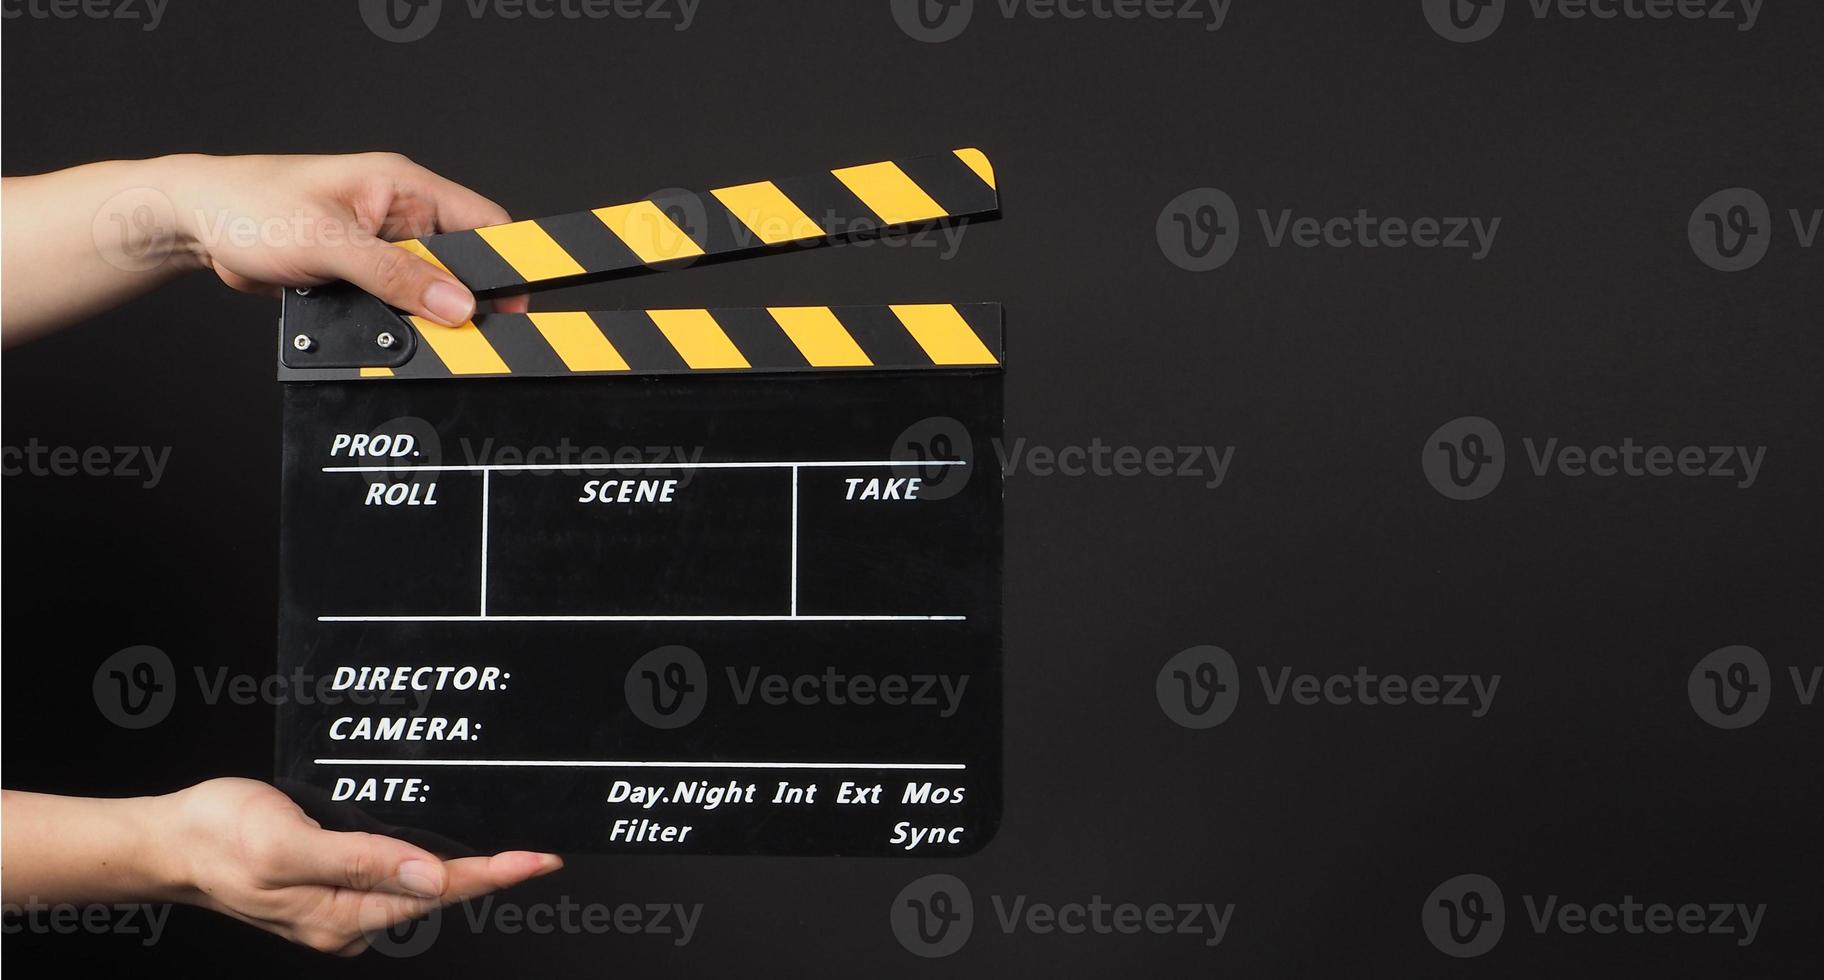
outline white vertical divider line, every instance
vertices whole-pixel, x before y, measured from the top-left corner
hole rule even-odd
[[[490,502],[490,472],[484,469],[481,508],[480,579],[480,603],[479,614],[484,617],[487,615],[489,512]]]
[[[799,475],[799,467],[795,465],[791,467],[792,488],[791,499],[792,508],[791,521],[791,548],[790,571],[791,582],[790,603],[790,615],[796,616],[798,612],[798,547]]]

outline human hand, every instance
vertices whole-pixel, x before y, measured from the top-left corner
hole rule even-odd
[[[387,242],[507,222],[510,216],[494,202],[393,152],[328,156],[178,156],[163,159],[176,216],[178,246],[236,290],[276,295],[281,288],[317,285],[332,279],[346,280],[395,307],[452,327],[472,318],[476,299],[451,273]],[[529,305],[522,295],[498,299],[497,309],[522,313]]]
[[[562,867],[557,855],[518,851],[446,861],[404,841],[371,834],[324,831],[282,792],[262,781],[222,777],[152,801],[164,811],[151,816],[161,829],[159,850],[167,863],[159,874],[175,899],[213,909],[323,952],[352,957],[368,948],[367,934],[428,913],[431,909],[518,884]]]

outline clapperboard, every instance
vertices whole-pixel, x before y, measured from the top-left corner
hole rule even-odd
[[[327,826],[366,826],[459,852],[517,848],[619,853],[957,856],[982,847],[1000,816],[1002,491],[999,467],[977,458],[1002,432],[1003,313],[994,303],[633,310],[482,315],[454,330],[401,314],[343,283],[286,295],[278,372],[284,391],[279,670],[315,685],[279,712],[278,780]],[[969,149],[720,188],[399,243],[447,269],[483,297],[692,261],[998,214],[998,196],[988,158]]]

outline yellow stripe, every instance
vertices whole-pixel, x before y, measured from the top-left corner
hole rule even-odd
[[[510,370],[471,320],[456,328],[446,327],[420,317],[407,317],[437,356],[454,375],[491,374],[510,374]]]
[[[535,222],[529,220],[476,229],[478,235],[529,283],[582,274],[586,271]]]
[[[976,365],[997,363],[994,356],[964,320],[954,306],[946,304],[894,305],[890,308],[936,365]]]
[[[599,209],[592,212],[645,263],[655,263],[704,255],[700,246],[686,234],[658,207],[649,200]]]
[[[823,367],[871,366],[872,362],[857,344],[828,307],[769,307],[768,311],[812,366]]]
[[[680,309],[676,310],[652,310],[646,311],[691,369],[746,368],[751,367],[706,309]]]
[[[968,166],[991,188],[996,188],[994,172],[991,163],[983,152],[974,148],[960,148],[952,152]]]
[[[629,370],[629,366],[586,312],[542,312],[528,314],[531,321],[562,360],[568,369],[576,372]]]
[[[833,174],[887,224],[900,224],[942,217],[947,213],[892,161],[861,166],[834,170]]]
[[[450,270],[419,240],[414,239],[392,243],[397,247],[401,248],[431,263],[446,272]]]
[[[360,376],[364,378],[374,378],[393,377],[394,373],[391,368],[383,367],[364,367],[360,369]]]
[[[713,190],[712,194],[765,243],[770,244],[820,237],[823,233],[819,226],[769,180]]]

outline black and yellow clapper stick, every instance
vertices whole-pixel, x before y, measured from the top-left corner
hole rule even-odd
[[[403,314],[345,283],[287,292],[280,329],[279,376],[284,391],[279,667],[314,692],[279,709],[278,779],[325,826],[375,828],[451,852],[523,848],[577,852],[945,857],[973,853],[1000,822],[1002,480],[995,453],[1003,431],[1003,315],[994,302],[950,302],[489,313],[453,329]],[[489,297],[999,215],[995,172],[983,151],[959,150],[696,191],[664,192],[630,203],[397,243]]]

